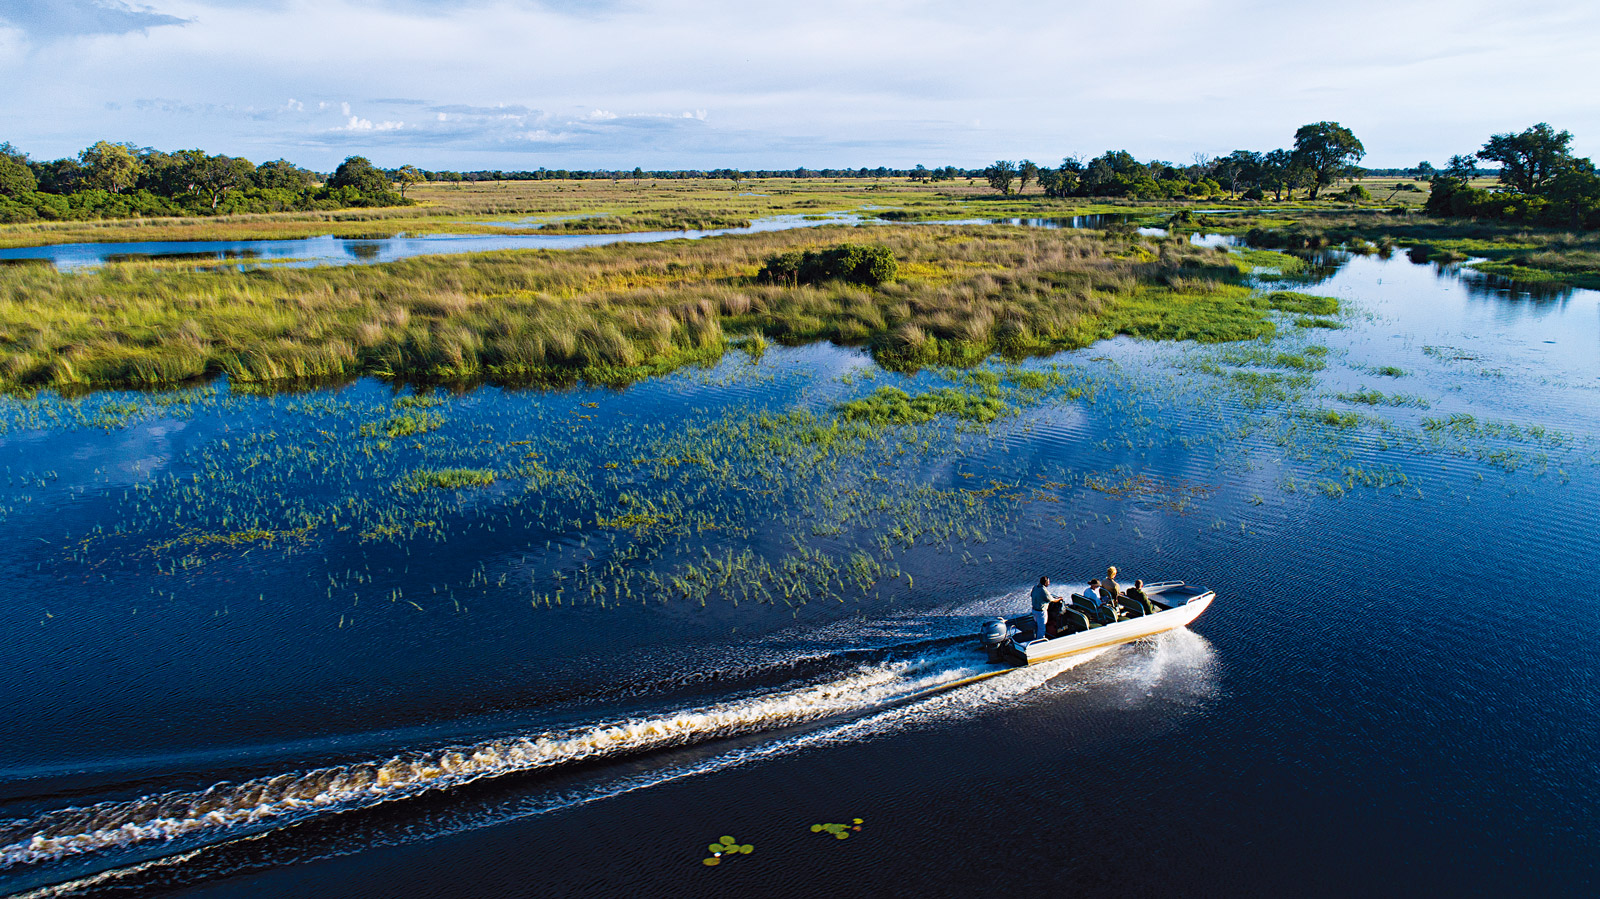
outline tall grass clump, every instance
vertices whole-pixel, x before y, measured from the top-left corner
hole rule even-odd
[[[411,259],[382,265],[289,269],[199,271],[147,263],[121,263],[71,275],[40,266],[0,267],[0,390],[167,385],[221,374],[242,386],[377,377],[412,383],[626,381],[720,358],[735,333],[790,344],[821,340],[868,347],[884,366],[972,365],[998,353],[1013,358],[1071,349],[1122,333],[1150,339],[1239,340],[1272,334],[1271,310],[1290,308],[1283,301],[1254,296],[1228,258],[1180,239],[1009,228],[931,226],[851,229],[868,242],[808,250],[817,233],[777,232],[645,245],[627,244],[567,251],[536,250]],[[805,271],[809,252],[818,271],[849,272],[849,277],[772,277],[772,260],[798,257]],[[1318,304],[1300,303],[1292,311],[1326,315]]]

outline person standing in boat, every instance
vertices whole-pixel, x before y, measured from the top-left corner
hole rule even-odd
[[[1032,610],[1032,616],[1035,628],[1035,639],[1047,639],[1046,628],[1047,610],[1052,599],[1047,589],[1050,582],[1048,576],[1041,576],[1038,583],[1031,590]]]

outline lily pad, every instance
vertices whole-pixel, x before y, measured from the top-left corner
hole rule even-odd
[[[715,866],[720,864],[720,858],[714,857],[703,859],[702,864],[706,866]]]

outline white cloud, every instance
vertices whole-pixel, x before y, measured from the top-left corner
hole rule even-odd
[[[404,121],[386,121],[375,123],[371,120],[351,115],[346,125],[332,130],[339,131],[363,131],[367,132],[376,131],[380,132],[401,130],[404,126]]]
[[[1284,146],[1300,123],[1340,120],[1365,140],[1373,164],[1408,164],[1474,149],[1490,134],[1545,121],[1575,131],[1579,153],[1600,156],[1600,133],[1587,71],[1600,35],[1600,7],[1563,0],[1528,0],[1514,7],[1488,0],[1349,0],[1336,15],[1312,6],[1257,0],[1150,0],[1138,5],[1078,0],[994,0],[981,18],[953,0],[900,0],[878,4],[816,0],[800,16],[789,6],[717,0],[634,0],[626,4],[588,4],[581,15],[514,0],[466,0],[460,5],[323,0],[235,4],[212,0],[144,0],[183,25],[38,43],[0,27],[0,82],[7,84],[3,136],[38,156],[68,155],[102,137],[164,147],[198,146],[253,158],[287,157],[324,169],[357,146],[383,165],[607,167],[982,164],[999,157],[1041,160],[1123,146],[1145,159]],[[147,97],[167,98],[158,109],[134,105]]]

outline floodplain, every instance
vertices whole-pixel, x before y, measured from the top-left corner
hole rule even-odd
[[[1600,791],[1590,743],[1593,627],[1534,597],[1512,615],[1483,588],[1536,561],[1541,583],[1579,582],[1593,562],[1592,508],[1600,496],[1600,293],[1555,283],[1526,284],[1392,244],[1275,246],[1258,231],[1294,225],[1225,214],[1186,224],[1172,207],[1056,210],[1052,217],[1121,211],[1089,228],[931,221],[810,228],[649,244],[431,257],[365,266],[284,268],[145,261],[64,273],[40,264],[4,267],[0,520],[16,550],[0,569],[13,597],[0,634],[14,652],[0,752],[0,889],[239,895],[290,891],[307,875],[332,894],[376,896],[425,889],[750,893],[981,888],[996,863],[1028,885],[1060,875],[1166,893],[1249,869],[1262,892],[1369,884],[1337,858],[1362,850],[1395,886],[1464,889],[1518,884],[1528,863],[1571,886],[1592,877],[1593,831],[1581,824]],[[965,644],[979,616],[1017,612],[1038,573],[1078,586],[1113,563],[1134,577],[1205,582],[1220,600],[1191,631],[958,687],[983,662]],[[961,186],[799,185],[765,198],[747,183],[691,220],[699,224],[897,205],[961,219],[1038,218],[1037,200],[987,200]],[[622,181],[505,199],[463,188],[454,215],[519,217],[526,206],[656,228],[693,201]],[[885,284],[773,285],[755,277],[771,255],[848,241],[889,248],[899,269]],[[1168,821],[1155,854],[1066,853],[1041,873],[1030,834],[1048,817],[1068,845],[1090,845],[1137,820]],[[726,866],[701,863],[723,832],[754,848]],[[856,818],[863,830],[820,847],[812,823]],[[326,221],[261,221],[276,234],[325,233]],[[617,845],[650,862],[615,870]]]

